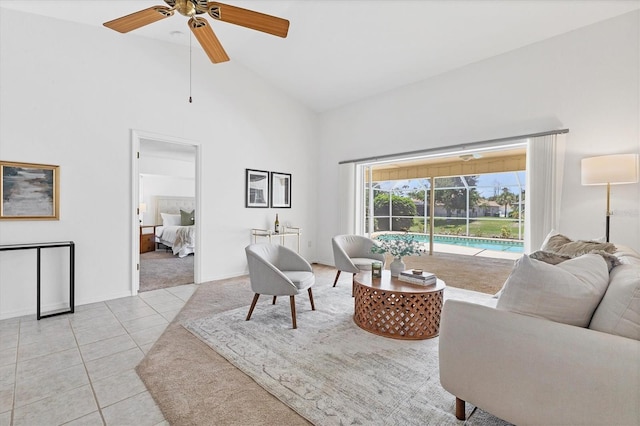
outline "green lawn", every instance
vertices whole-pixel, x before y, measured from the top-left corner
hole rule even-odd
[[[507,238],[518,239],[518,222],[512,219],[498,218],[475,218],[469,222],[469,236],[477,237],[500,238]],[[434,234],[455,235],[466,235],[466,219],[441,219],[435,218]],[[415,218],[409,232],[424,232],[424,219]],[[522,236],[524,236],[524,222],[522,225]],[[428,225],[427,232],[429,232]]]

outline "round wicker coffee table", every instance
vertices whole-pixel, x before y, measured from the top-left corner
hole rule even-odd
[[[355,299],[354,314],[354,322],[364,330],[386,337],[409,340],[415,340],[432,338],[439,334],[440,318],[443,301],[443,294],[446,286],[444,282],[438,279],[436,285],[424,286],[401,281],[396,278],[391,277],[389,270],[383,270],[382,278],[372,278],[370,271],[357,274],[354,278],[354,295]]]

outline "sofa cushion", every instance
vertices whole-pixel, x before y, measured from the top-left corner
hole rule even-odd
[[[287,278],[291,280],[298,290],[303,290],[311,287],[315,282],[315,277],[313,272],[301,271],[288,271],[284,270],[280,272],[282,272]]]
[[[627,246],[616,244],[617,251],[614,254],[619,260],[621,264],[633,264],[640,265],[640,253]]]
[[[554,321],[582,327],[587,327],[595,310],[606,291],[609,279],[607,264],[601,256],[596,254],[586,254],[582,256],[567,260],[557,265],[552,265],[533,259],[525,255],[518,260],[504,285],[495,308],[544,318]]]
[[[621,265],[611,272],[609,285],[603,298],[593,315],[589,328],[595,330],[630,338],[640,341],[640,265]]]
[[[371,266],[373,262],[380,262],[380,260],[368,258],[351,258],[351,260],[358,269],[362,271],[369,271],[371,270]]]

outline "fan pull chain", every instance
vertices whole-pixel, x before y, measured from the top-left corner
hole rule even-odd
[[[189,103],[192,103],[192,95],[191,97],[192,91],[192,35],[190,31],[190,35],[189,37],[190,41],[189,52]]]

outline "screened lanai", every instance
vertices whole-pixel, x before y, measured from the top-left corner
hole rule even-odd
[[[409,232],[420,237],[433,251],[433,240],[490,247],[494,241],[499,250],[522,250],[524,235],[526,161],[524,147],[505,151],[436,159],[414,162],[402,162],[366,167],[363,179],[363,225],[366,235],[375,236],[385,233]]]
[[[467,176],[458,176],[442,178],[435,178],[435,199],[434,218],[449,223],[440,233],[450,233],[467,236],[523,239],[524,189],[526,175],[524,171]],[[373,232],[388,231],[405,231],[429,233],[431,179],[408,179],[406,180],[373,182],[372,188],[374,197]],[[471,225],[473,221],[489,220],[487,218],[500,218],[510,230],[499,235],[487,235]],[[371,223],[367,213],[367,226]]]

